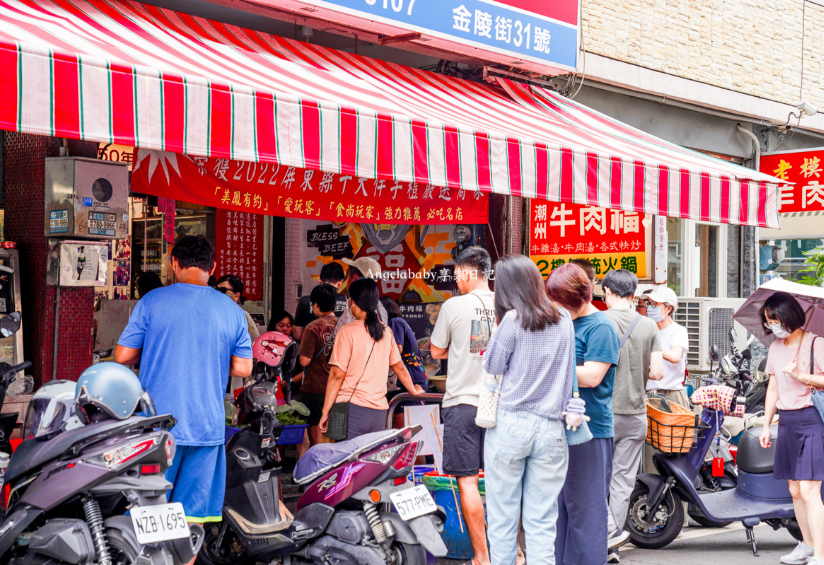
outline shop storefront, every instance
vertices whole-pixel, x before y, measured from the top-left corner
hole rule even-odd
[[[246,284],[253,315],[262,326],[275,304],[287,306],[311,288],[323,263],[345,257],[373,256],[386,270],[381,291],[401,303],[420,336],[428,334],[439,304],[456,292],[451,270],[459,247],[482,242],[497,253],[512,247],[511,240],[485,241],[483,225],[492,233],[490,197],[523,198],[545,203],[546,232],[565,225],[579,234],[574,246],[553,259],[553,241],[542,242],[534,253],[549,263],[591,253],[603,265],[602,274],[617,265],[634,269],[643,279],[657,280],[663,223],[656,218],[673,217],[699,222],[778,226],[774,178],[692,152],[632,128],[541,87],[490,76],[488,83],[472,82],[165,11],[161,14],[140,5],[122,4],[129,17],[92,0],[77,14],[45,0],[40,7],[57,24],[29,29],[27,49],[0,48],[2,67],[21,71],[0,76],[0,127],[6,130],[92,141],[96,157],[116,146],[140,148],[131,157],[129,238],[111,243],[112,276],[106,297],[136,299],[134,279],[142,272],[155,272],[168,284],[168,248],[180,234],[202,234],[215,239],[218,249],[218,274],[239,274]],[[87,42],[74,23],[77,19],[94,24],[111,60],[105,62],[86,53]],[[578,250],[582,230],[603,236],[600,248]],[[723,238],[719,227],[697,228],[695,237],[709,242]],[[11,9],[2,16],[15,21],[23,16]],[[702,293],[719,292],[704,280]],[[529,231],[540,229],[537,215]],[[162,64],[152,53],[165,53]]]

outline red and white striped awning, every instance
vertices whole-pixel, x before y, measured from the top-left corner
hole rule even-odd
[[[338,174],[571,202],[708,221],[778,227],[777,179],[673,145],[620,123],[547,90],[503,80],[496,86],[475,83],[277,37],[126,0],[0,0],[0,129],[123,144],[195,155],[268,162]]]

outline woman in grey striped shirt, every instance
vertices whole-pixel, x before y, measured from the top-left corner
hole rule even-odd
[[[572,320],[568,312],[552,303],[547,296],[540,273],[533,262],[523,255],[507,255],[495,264],[495,309],[498,325],[483,355],[485,371],[502,375],[496,427],[487,430],[484,447],[484,463],[491,565],[515,565],[519,519],[522,515],[529,565],[554,565],[556,521],[558,514],[557,500],[566,478],[568,451],[562,415],[572,395],[575,338]]]

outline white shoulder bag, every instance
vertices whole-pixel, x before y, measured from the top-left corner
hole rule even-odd
[[[484,380],[479,399],[475,421],[476,425],[483,428],[492,428],[496,426],[497,420],[498,402],[503,374],[500,375],[487,375]],[[487,323],[490,335],[489,339],[491,342],[493,332],[487,316]],[[482,311],[486,317],[486,307],[480,297],[477,297],[482,304]]]

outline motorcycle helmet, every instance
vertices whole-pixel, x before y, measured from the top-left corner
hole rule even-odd
[[[290,374],[294,367],[298,351],[297,343],[284,334],[274,331],[270,331],[263,334],[255,341],[252,348],[254,357],[256,364],[256,372],[260,372],[265,371],[267,367],[271,369],[278,370],[283,374]]]
[[[112,362],[105,362],[90,366],[82,373],[76,385],[75,394],[78,417],[85,424],[109,419],[124,420],[139,412],[143,412],[150,416],[157,415],[150,397],[143,389],[136,375],[128,368],[120,364]]]
[[[27,411],[23,432],[23,439],[34,439],[49,440],[62,432],[81,427],[83,424],[76,414],[75,395],[76,383],[65,380],[55,380],[45,384],[34,394]]]

